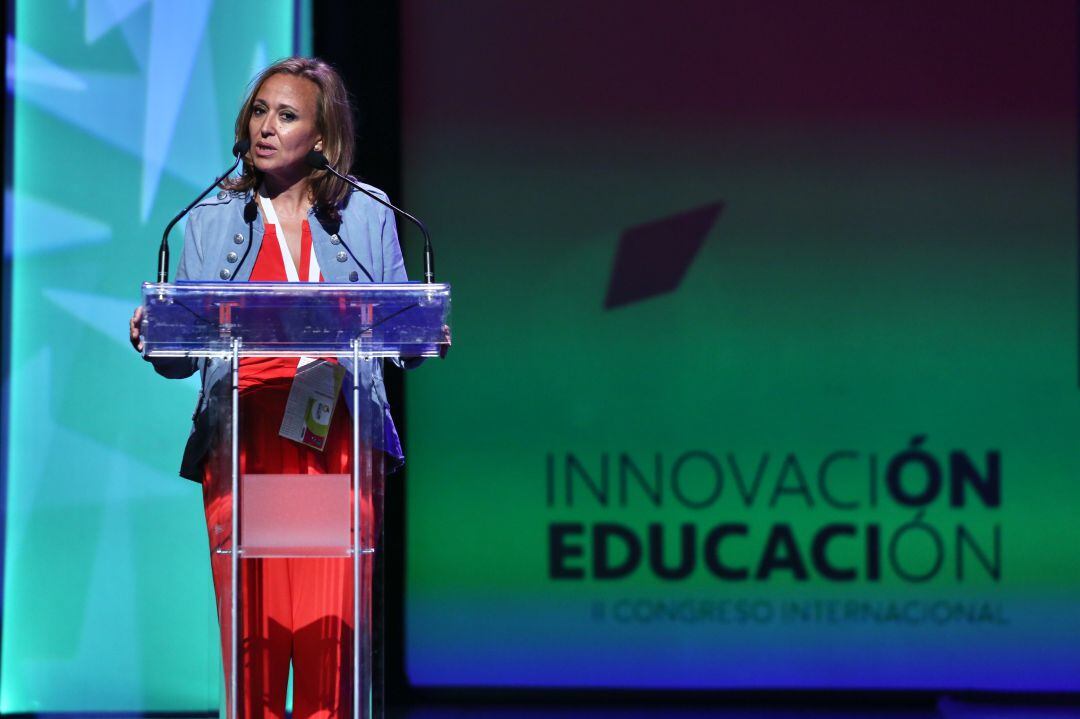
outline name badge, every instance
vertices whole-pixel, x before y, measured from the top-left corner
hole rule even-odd
[[[282,436],[321,451],[324,447],[333,415],[345,374],[345,368],[338,364],[322,360],[312,360],[302,358],[292,383],[279,433]]]

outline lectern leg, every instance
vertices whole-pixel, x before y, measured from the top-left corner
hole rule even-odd
[[[364,534],[361,508],[364,504],[363,477],[360,435],[362,423],[360,391],[360,340],[353,340],[353,388],[352,436],[353,482],[352,502],[353,508],[352,556],[353,566],[353,624],[354,628],[353,643],[353,719],[367,719],[371,716],[370,697],[370,628],[364,620],[365,586],[363,579],[363,564]]]
[[[362,397],[360,381],[362,363],[381,361],[363,355],[361,341],[355,340],[352,345],[353,355],[353,432],[352,439],[353,461],[353,537],[352,541],[354,642],[353,649],[353,716],[357,719],[383,719],[384,709],[381,663],[381,627],[376,594],[379,590],[378,570],[381,524],[382,454],[375,450],[383,431],[381,408],[376,407],[368,397]],[[377,416],[371,415],[379,409]]]
[[[239,340],[234,339],[232,344],[231,373],[232,381],[231,394],[232,410],[231,433],[231,495],[232,501],[231,516],[230,587],[230,614],[231,630],[230,634],[229,702],[229,719],[238,719],[238,686],[237,675],[240,670],[239,661],[239,637],[240,627],[238,607],[239,597],[239,550],[240,544],[239,531],[240,501],[239,488]]]

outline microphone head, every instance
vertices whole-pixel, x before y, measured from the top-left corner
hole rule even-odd
[[[328,168],[328,160],[324,154],[315,150],[313,150],[306,154],[306,161],[312,168],[320,170]]]
[[[250,149],[251,143],[250,139],[246,138],[237,141],[232,148],[232,153],[234,157],[240,156],[246,153]]]

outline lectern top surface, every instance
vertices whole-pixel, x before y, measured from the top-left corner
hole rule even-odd
[[[391,284],[350,284],[262,282],[181,282],[172,284],[145,283],[142,288],[144,312],[142,327],[144,353],[148,356],[172,356],[207,357],[231,354],[235,345],[243,356],[351,355],[357,342],[364,357],[438,356],[440,346],[450,343],[450,286],[446,284],[407,283]]]

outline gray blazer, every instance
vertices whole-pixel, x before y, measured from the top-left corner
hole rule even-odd
[[[384,283],[406,282],[407,278],[392,211],[354,189],[341,210],[341,222],[335,225],[319,218],[313,210],[308,218],[314,248],[324,280],[331,283],[367,282]],[[176,280],[248,281],[262,242],[265,228],[251,193],[221,191],[192,209],[189,215]],[[161,358],[151,360],[156,371],[164,377],[182,379],[200,371],[202,384],[179,474],[196,482],[202,480],[202,464],[218,431],[218,412],[231,402],[230,363],[220,359]],[[359,369],[361,400],[369,402],[369,411],[384,416],[384,436],[375,440],[376,448],[383,451],[392,471],[405,460],[389,409],[384,388],[381,360],[362,360]],[[352,357],[340,359],[348,373],[343,387],[352,387]],[[398,364],[410,368],[422,360],[409,360]],[[348,405],[352,404],[352,392],[345,392]],[[378,188],[364,186],[385,198]]]

